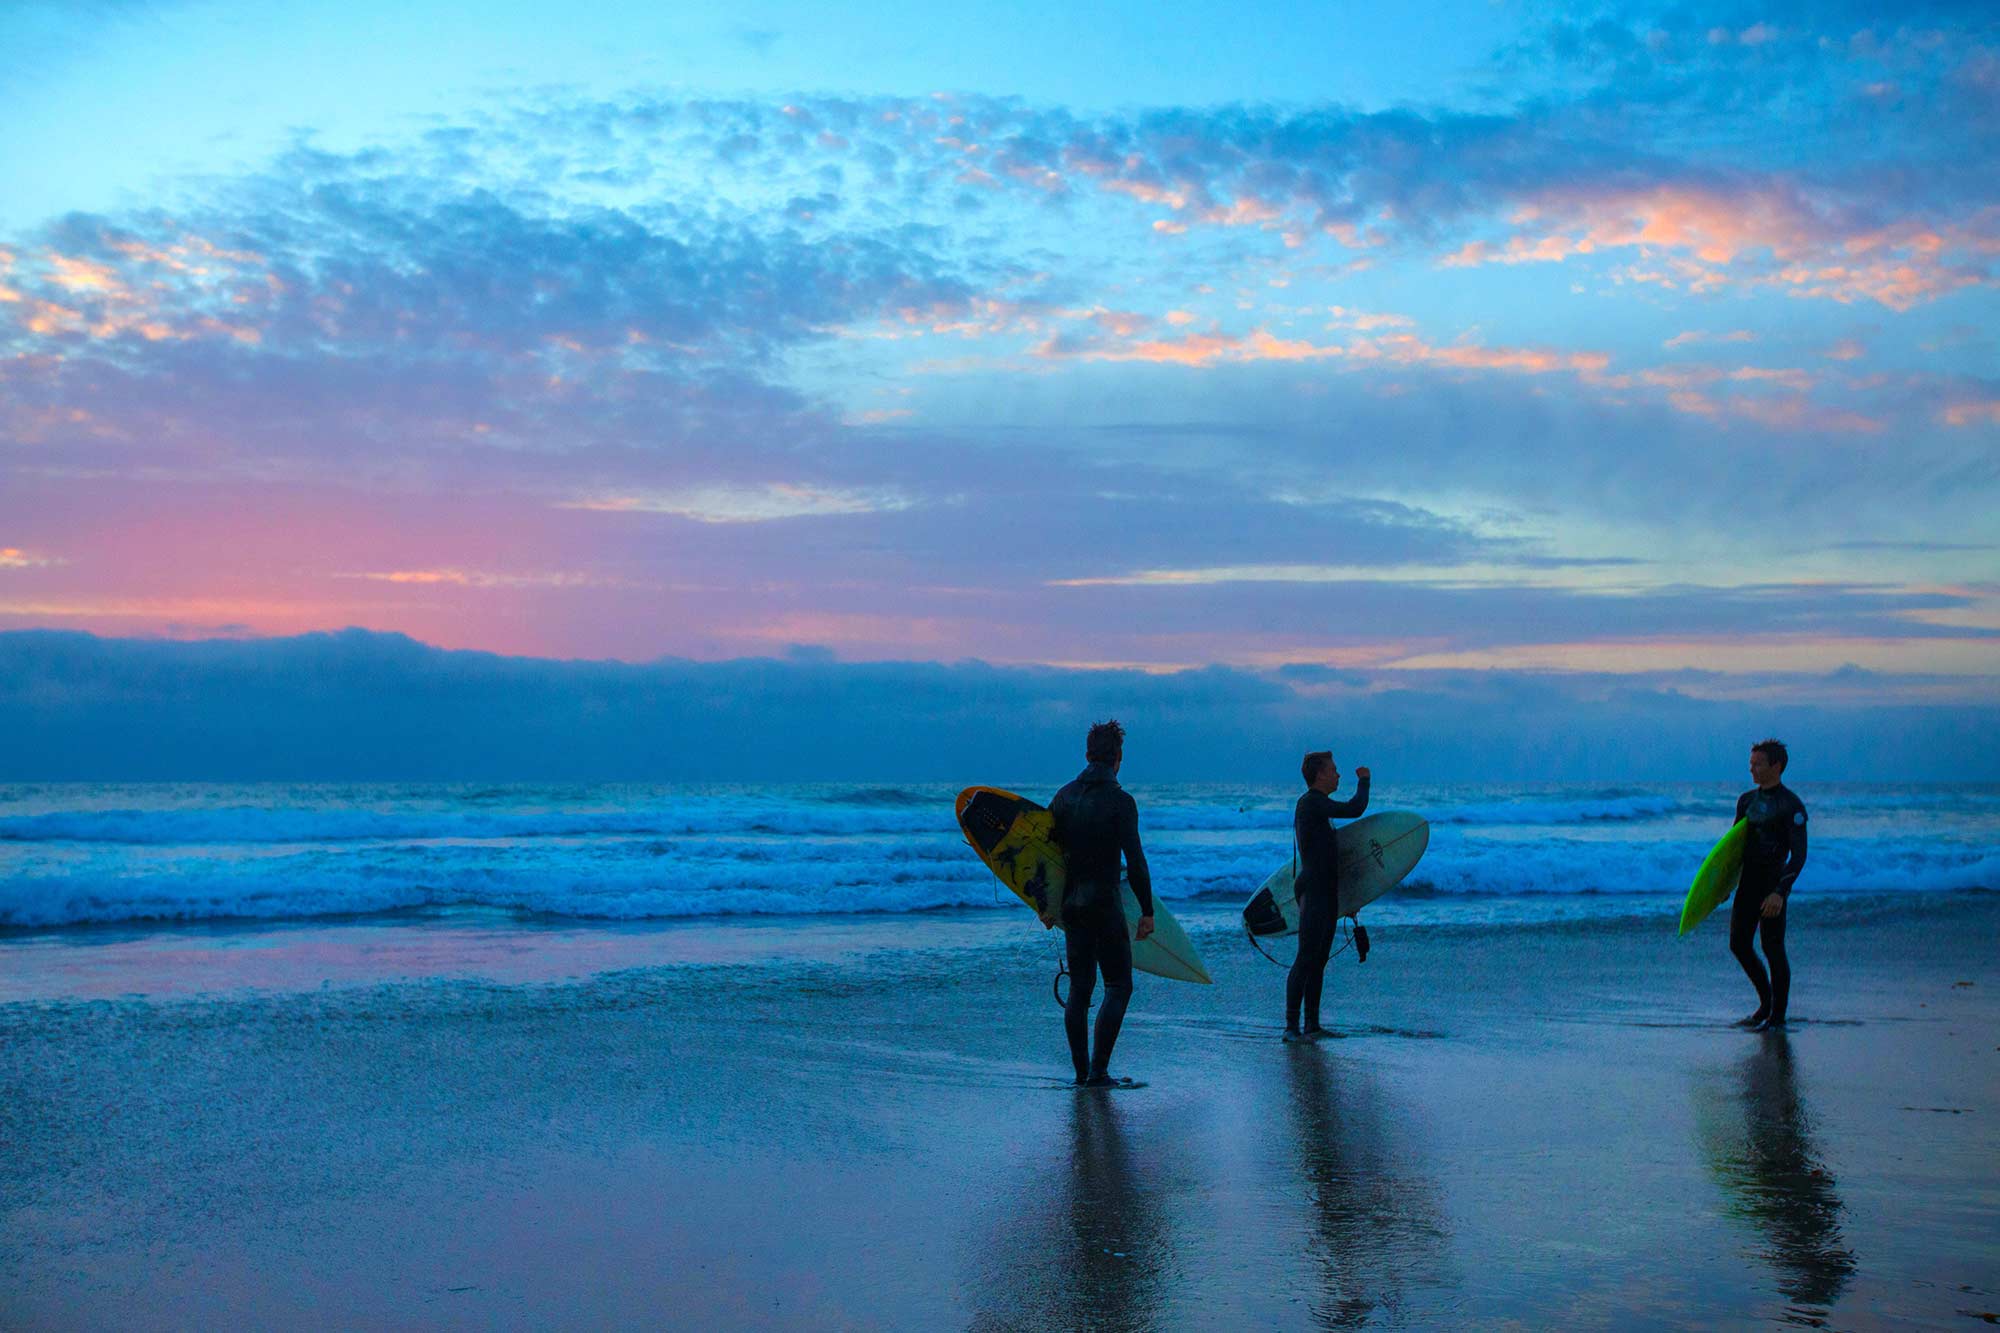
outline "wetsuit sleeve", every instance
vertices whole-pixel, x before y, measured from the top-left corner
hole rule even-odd
[[[1139,905],[1142,916],[1152,916],[1153,908],[1150,874],[1139,837],[1136,803],[1129,794],[1121,793],[1123,799],[1119,822],[1120,841],[1125,861],[1128,879]]]
[[[1354,797],[1344,802],[1336,802],[1327,797],[1325,813],[1330,817],[1347,818],[1351,819],[1359,816],[1366,810],[1370,792],[1370,778],[1359,778],[1357,784],[1357,789]]]
[[[1774,890],[1787,899],[1807,859],[1808,833],[1808,819],[1803,803],[1794,797],[1791,810],[1787,816],[1788,849],[1786,862]]]
[[[1743,818],[1751,793],[1747,792],[1739,796],[1735,809],[1735,822],[1741,822]]]

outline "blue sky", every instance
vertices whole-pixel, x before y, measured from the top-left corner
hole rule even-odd
[[[25,0],[0,17],[0,36],[14,56],[0,101],[16,134],[10,153],[16,184],[0,202],[0,224],[20,226],[61,211],[148,200],[186,175],[249,168],[300,131],[348,148],[399,135],[429,121],[507,105],[531,89],[616,97],[638,87],[701,96],[781,98],[807,93],[920,97],[942,90],[986,92],[1086,110],[1258,100],[1312,103],[1329,98],[1368,108],[1473,95],[1474,76],[1520,24],[1520,12],[1487,3],[1440,4],[1412,17],[1361,5],[1270,5],[1248,22],[1240,4],[1178,5],[1170,21],[1139,5],[1024,4],[943,14],[929,3],[837,7],[790,2],[700,6],[622,2],[572,7],[504,0],[476,7],[369,0],[349,4],[265,6],[108,0],[82,4]]]
[[[10,179],[0,216],[0,626],[145,639],[281,636],[359,626],[446,647],[548,658],[726,661],[810,649],[842,662],[985,662],[1068,670],[1334,669],[1417,690],[1465,670],[1660,683],[1708,700],[1987,707],[2000,677],[2000,26],[1986,7],[1767,4],[1373,7],[1030,7],[962,14],[913,5],[688,7],[386,4],[101,3],[12,5],[0,19],[0,130]]]

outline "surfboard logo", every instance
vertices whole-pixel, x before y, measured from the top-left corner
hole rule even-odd
[[[1369,844],[1369,853],[1378,868],[1385,868],[1385,852],[1380,840],[1371,838]]]

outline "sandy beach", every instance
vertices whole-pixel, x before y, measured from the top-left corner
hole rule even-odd
[[[105,999],[23,998],[1,1007],[0,1310],[8,1327],[743,1325],[794,1327],[1160,1328],[1361,1326],[1966,1326],[2000,1307],[2000,1088],[1993,951],[2000,897],[1942,895],[1799,901],[1794,1030],[1766,1038],[1728,1028],[1748,995],[1717,930],[1677,943],[1660,921],[1380,929],[1368,964],[1337,957],[1328,987],[1339,1039],[1302,1049],[1276,1041],[1280,972],[1249,951],[1220,910],[1189,914],[1215,986],[1142,981],[1116,1066],[1149,1086],[1111,1095],[1068,1091],[1045,942],[1026,921],[994,914],[736,927],[567,930],[546,956],[610,958],[618,970],[554,981],[465,976],[324,985],[308,960],[360,949],[340,932],[372,932],[378,958],[466,927],[446,919],[180,932],[171,971],[227,987],[244,957],[281,942],[294,984]],[[155,945],[178,932],[92,936],[34,942],[45,954]],[[514,927],[517,959],[538,957],[535,931]]]

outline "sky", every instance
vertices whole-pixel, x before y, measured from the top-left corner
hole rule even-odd
[[[813,669],[991,663],[1097,698],[1108,683],[1217,671],[1292,692],[1317,671],[1399,700],[1456,698],[1469,672],[1588,704],[1615,738],[1618,700],[1663,691],[1753,722],[1820,707],[1989,726],[2000,686],[2000,15],[1961,4],[1363,5],[1017,5],[965,13],[906,3],[657,5],[267,3],[16,0],[0,24],[0,632],[82,631],[112,641],[304,641],[349,628],[536,662],[810,663]]]

